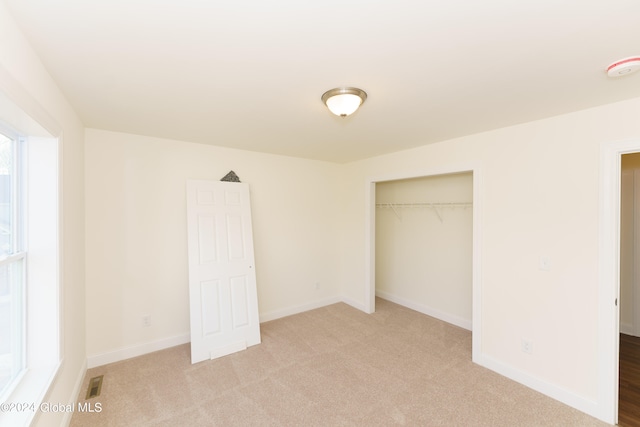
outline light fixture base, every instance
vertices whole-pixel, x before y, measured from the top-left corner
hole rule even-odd
[[[332,89],[324,93],[321,98],[323,102],[329,109],[332,113],[341,117],[345,117],[356,111],[364,102],[367,98],[367,95],[365,91],[361,89],[352,87],[342,87],[338,88]]]

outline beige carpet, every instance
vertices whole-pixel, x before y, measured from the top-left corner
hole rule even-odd
[[[194,365],[190,364],[189,346],[185,345],[89,370],[78,402],[83,402],[89,378],[105,374],[101,395],[90,400],[103,404],[101,413],[74,413],[71,426],[387,426],[402,425],[425,426],[606,426],[602,422],[472,363],[470,332],[378,298],[376,314],[368,315],[342,303],[261,324],[262,343],[243,352]]]

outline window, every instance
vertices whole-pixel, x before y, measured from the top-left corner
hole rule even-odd
[[[22,145],[16,134],[0,127],[0,397],[9,390],[24,368],[24,321],[25,269],[26,257],[24,245],[22,197]]]
[[[59,187],[60,179],[59,163],[61,144],[56,135],[61,135],[61,131],[45,112],[27,98],[21,100],[40,121],[35,119],[0,91],[0,404],[11,402],[29,403],[38,408],[61,366],[60,299],[61,274],[60,251],[61,212]],[[38,411],[0,411],[0,425],[29,425]],[[40,123],[47,123],[49,128],[44,128]]]

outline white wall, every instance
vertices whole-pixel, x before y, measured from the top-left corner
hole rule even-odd
[[[380,296],[465,328],[471,329],[472,319],[472,207],[442,208],[438,210],[424,207],[398,207],[394,208],[382,207],[376,208],[375,257],[375,278],[376,294]],[[376,184],[376,204],[473,202],[473,177],[470,172],[381,182]]]
[[[68,404],[75,401],[77,389],[84,373],[85,359],[85,330],[84,313],[85,305],[84,280],[84,127],[15,24],[4,4],[0,1],[0,90],[49,131],[53,131],[60,139],[62,147],[61,153],[62,175],[61,189],[62,197],[62,228],[61,245],[62,267],[61,275],[62,337],[62,366],[45,401]],[[67,413],[42,413],[36,420],[36,424],[46,426],[59,425],[69,418]]]
[[[338,229],[340,207],[336,202],[340,188],[338,171],[340,166],[335,164],[134,135],[86,129],[87,296],[87,348],[90,366],[130,356],[152,349],[188,341],[189,321],[186,217],[186,179],[220,180],[231,169],[250,186],[260,318],[266,320],[339,300],[340,291],[337,267],[339,258]],[[150,315],[152,327],[142,328],[141,315]]]
[[[509,376],[545,384],[546,392],[557,395],[586,411],[596,412],[598,393],[598,333],[599,156],[601,142],[640,137],[640,98],[470,136],[352,163],[344,173],[348,183],[349,202],[346,206],[342,231],[345,252],[343,284],[345,295],[364,304],[366,283],[365,184],[371,177],[421,171],[430,168],[456,169],[456,165],[472,163],[479,166],[481,183],[481,330],[475,331],[481,338],[481,359]],[[552,263],[551,271],[540,271],[539,256],[548,256]],[[520,348],[523,337],[533,342],[533,354],[524,353]]]

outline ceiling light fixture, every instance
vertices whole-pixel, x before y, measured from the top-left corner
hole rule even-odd
[[[630,57],[619,60],[613,63],[607,67],[607,73],[609,77],[617,77],[632,73],[640,69],[640,57],[636,56],[637,57]]]
[[[333,114],[341,117],[345,117],[353,113],[363,104],[367,97],[366,92],[360,89],[351,87],[343,87],[332,89],[324,93],[321,98],[323,102]]]

